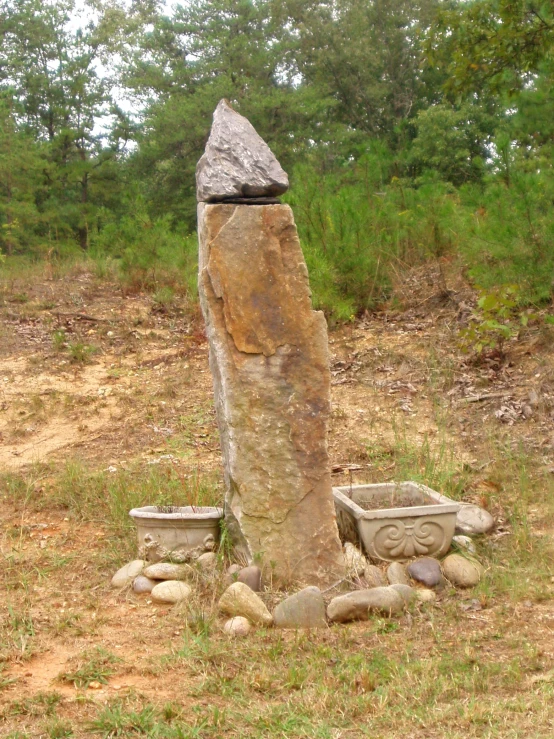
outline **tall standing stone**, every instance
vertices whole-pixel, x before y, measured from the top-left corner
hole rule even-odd
[[[210,364],[214,381],[215,403],[223,453],[226,488],[226,520],[233,542],[249,560],[256,559],[277,582],[295,580],[312,585],[331,584],[345,575],[344,564],[335,518],[326,438],[330,404],[330,380],[326,321],[322,313],[312,311],[307,271],[290,207],[279,204],[252,204],[198,203],[199,256],[199,292],[210,348]],[[217,127],[217,150],[208,143],[198,169],[198,178],[205,184],[198,197],[212,201],[217,195],[217,177],[211,177],[210,166],[221,166],[218,151],[239,151],[245,140],[234,141],[244,127],[244,119],[225,104],[225,117],[241,119],[226,126],[228,140],[222,140],[221,127]],[[255,198],[275,195],[274,173],[281,169],[266,145],[256,134],[242,173],[235,158],[233,180],[248,184],[249,171],[257,161]],[[265,192],[263,185],[266,170],[270,172]],[[220,104],[213,119],[215,128]],[[258,146],[264,156],[257,157]],[[243,185],[242,194],[250,191]]]

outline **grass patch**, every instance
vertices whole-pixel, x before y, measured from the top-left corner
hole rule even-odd
[[[306,634],[254,628],[247,640],[231,640],[222,633],[224,617],[216,611],[231,550],[223,541],[216,574],[196,570],[189,576],[193,594],[183,607],[159,606],[129,591],[109,588],[114,570],[136,556],[136,531],[127,511],[142,505],[221,505],[220,472],[203,472],[200,464],[216,465],[213,406],[198,390],[205,346],[174,320],[184,297],[175,286],[152,277],[153,297],[137,295],[100,328],[99,346],[109,329],[118,360],[108,369],[124,431],[132,424],[138,435],[125,449],[110,442],[90,446],[98,468],[80,461],[44,464],[0,475],[0,512],[5,523],[0,532],[0,573],[4,610],[0,610],[0,721],[3,736],[71,736],[246,739],[395,737],[471,739],[550,736],[554,690],[552,654],[554,477],[549,472],[549,447],[529,444],[543,439],[549,412],[548,343],[541,344],[540,383],[530,379],[540,397],[533,418],[506,428],[493,418],[495,404],[465,406],[462,393],[448,395],[465,372],[478,393],[507,378],[478,376],[475,367],[459,370],[459,354],[447,351],[429,327],[431,350],[423,359],[419,338],[409,345],[402,324],[385,336],[381,320],[360,341],[369,350],[351,387],[338,386],[339,408],[332,429],[337,461],[360,461],[355,483],[410,479],[423,482],[456,499],[479,503],[493,512],[499,524],[493,535],[476,539],[477,553],[487,570],[483,582],[472,591],[444,590],[435,604],[416,604],[395,619],[381,618]],[[95,412],[88,394],[38,393],[6,407],[9,429],[81,411]],[[54,321],[43,334],[47,359],[77,377],[88,373],[69,364],[66,343],[79,337],[67,328],[55,353]],[[376,378],[392,382],[397,374],[415,385],[408,412],[398,411],[401,394],[381,400],[390,385],[370,387],[381,364],[388,372]],[[81,286],[100,297],[101,306],[86,300],[86,312],[110,314],[109,291],[88,275]],[[34,305],[36,291],[16,278],[10,290],[30,295],[29,304],[5,303],[13,313]],[[47,698],[51,678],[63,669],[63,699]],[[141,327],[142,334],[131,343],[118,344],[131,328]],[[359,408],[367,412],[350,436],[351,416]],[[353,322],[347,351],[365,328]],[[174,347],[178,366],[157,356]],[[129,377],[128,393],[116,394],[118,380]],[[283,593],[264,593],[270,609]],[[118,280],[120,258],[107,268]],[[91,682],[99,682],[101,690],[83,692]],[[371,419],[373,398],[382,410]],[[92,341],[92,326],[86,325],[85,341]],[[393,428],[382,407],[398,420]],[[107,352],[98,362],[111,362]]]
[[[72,659],[71,664],[69,669],[59,674],[57,679],[63,683],[69,683],[78,688],[87,688],[94,682],[103,684],[107,684],[109,678],[116,673],[116,665],[120,664],[122,660],[110,652],[99,646],[84,652],[78,656]]]
[[[203,475],[193,470],[183,470],[177,465],[145,465],[137,463],[128,469],[119,469],[115,472],[90,470],[78,462],[68,462],[58,474],[52,475],[50,467],[38,466],[31,473],[0,476],[0,484],[5,491],[5,497],[12,505],[34,511],[60,510],[76,521],[86,521],[100,523],[106,526],[113,537],[107,545],[119,550],[118,559],[131,555],[134,544],[132,533],[134,525],[128,514],[132,508],[148,505],[201,506],[222,505],[222,493],[219,475],[211,474]]]
[[[133,735],[169,737],[270,737],[404,736],[408,722],[412,736],[498,737],[525,736],[524,730],[538,731],[547,724],[549,711],[542,701],[553,692],[548,686],[526,699],[536,713],[529,717],[520,695],[533,660],[517,643],[506,649],[503,661],[482,657],[492,640],[482,636],[473,644],[456,642],[456,630],[450,625],[438,633],[435,645],[417,643],[429,624],[416,627],[414,634],[403,629],[401,644],[391,638],[379,647],[380,636],[371,621],[362,628],[338,628],[316,635],[283,635],[261,631],[246,644],[214,638],[188,639],[180,655],[188,676],[192,668],[194,687],[188,693],[194,704],[187,711],[178,700],[163,709],[131,699],[114,701],[100,710],[90,727],[103,737]],[[521,733],[505,733],[515,719],[523,724]]]

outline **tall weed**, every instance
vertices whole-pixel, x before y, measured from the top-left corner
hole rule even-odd
[[[462,207],[471,212],[471,216],[467,221],[467,237],[463,243],[462,256],[468,267],[468,275],[484,288],[510,284],[517,284],[523,301],[529,303],[542,303],[551,299],[553,286],[554,264],[554,213],[552,207],[554,196],[554,175],[548,170],[542,173],[526,173],[521,171],[512,173],[509,187],[499,178],[490,182],[484,191],[479,192],[472,188],[461,189]]]
[[[196,236],[172,230],[169,217],[152,220],[144,213],[136,213],[121,218],[105,225],[94,238],[91,250],[91,255],[98,265],[97,274],[106,273],[113,264],[117,265],[119,278],[125,288],[130,291],[146,289],[156,291],[165,286],[188,295],[192,300],[196,299],[197,243]]]
[[[416,189],[410,182],[394,177],[385,183],[387,155],[381,152],[381,163],[375,153],[345,167],[343,171],[320,175],[315,168],[301,167],[295,174],[294,187],[287,200],[294,208],[301,241],[308,266],[315,307],[323,309],[331,319],[344,320],[371,309],[388,298],[392,288],[391,272],[417,265],[431,258],[438,259],[459,243],[459,202],[453,186],[432,178]]]

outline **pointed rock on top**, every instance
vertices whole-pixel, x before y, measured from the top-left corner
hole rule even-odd
[[[214,113],[212,126],[205,151],[196,167],[197,199],[201,202],[217,202],[235,198],[275,197],[285,192],[289,187],[288,177],[267,145],[247,119],[234,111],[226,100],[221,100]]]

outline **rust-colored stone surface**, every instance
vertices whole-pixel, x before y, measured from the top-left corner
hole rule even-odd
[[[233,205],[200,203],[198,209],[199,241],[199,291],[210,347],[210,363],[214,380],[215,403],[222,444],[226,482],[226,521],[235,544],[249,558],[262,562],[266,578],[271,575],[278,584],[294,580],[311,585],[330,584],[344,576],[344,564],[335,518],[326,438],[330,403],[327,328],[323,314],[312,310],[307,272],[291,210],[287,205]]]

